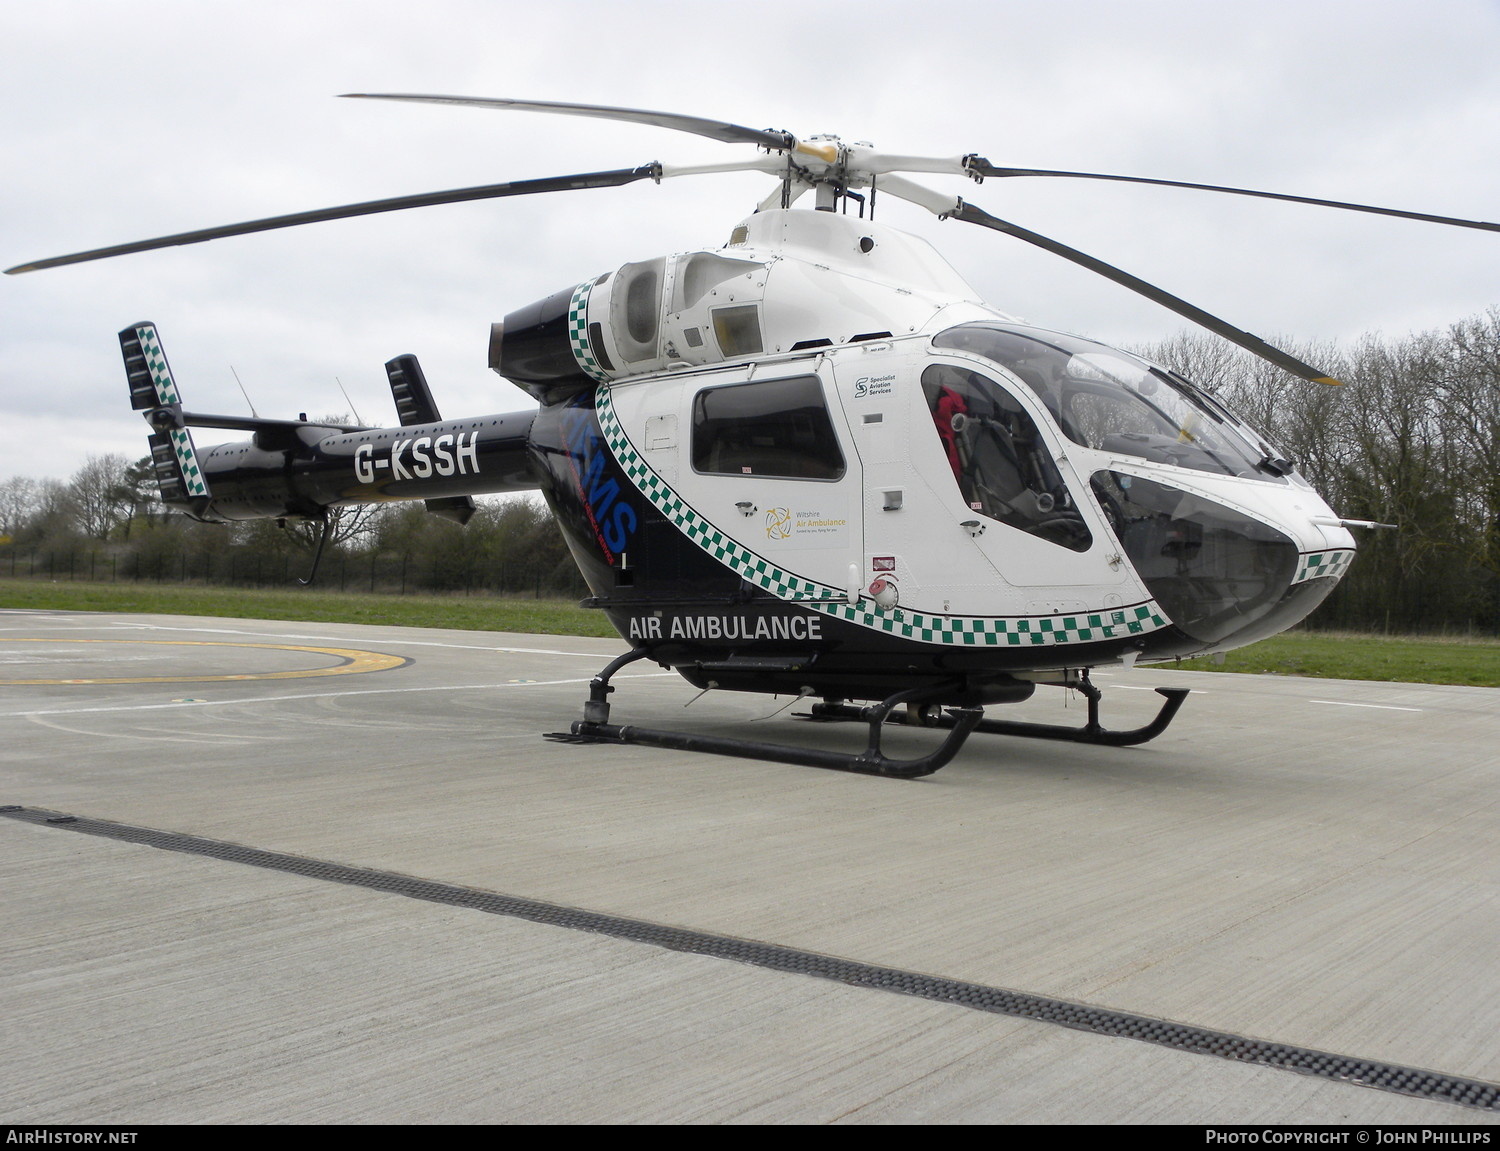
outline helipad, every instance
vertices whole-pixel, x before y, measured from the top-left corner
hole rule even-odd
[[[652,749],[550,745],[539,738],[576,718],[588,680],[622,645],[601,640],[237,620],[0,612],[0,803],[24,809],[0,820],[6,935],[0,978],[9,1005],[0,1052],[0,1120],[15,1123],[308,1122],[1271,1122],[1490,1123],[1495,1112],[1068,1026],[914,992],[958,985],[1178,1028],[1490,1085],[1500,1081],[1500,762],[1500,711],[1490,690],[1136,671],[1105,681],[1107,715],[1122,725],[1154,710],[1155,685],[1198,688],[1172,729],[1142,749],[1107,749],[978,736],[936,776],[912,783]],[[861,730],[768,716],[782,701],[694,691],[651,666],[617,677],[616,719],[842,747],[859,745]],[[1061,692],[1013,713],[1063,720]],[[901,731],[892,747],[920,747],[932,733]]]

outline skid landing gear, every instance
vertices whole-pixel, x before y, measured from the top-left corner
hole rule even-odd
[[[562,742],[628,744],[711,753],[857,773],[909,779],[929,775],[949,763],[973,731],[1122,746],[1146,742],[1165,730],[1189,693],[1184,689],[1156,689],[1167,700],[1153,722],[1125,733],[1107,731],[1098,723],[1099,690],[1092,685],[1086,672],[1070,673],[1061,684],[1082,691],[1088,703],[1088,721],[1083,728],[984,719],[982,707],[940,708],[940,701],[958,694],[961,685],[956,681],[898,691],[876,705],[861,708],[839,703],[817,703],[808,719],[865,722],[869,728],[867,748],[862,753],[844,753],[708,735],[609,723],[611,677],[626,665],[648,656],[648,649],[637,648],[615,659],[591,681],[583,719],[573,723],[569,732],[549,733],[546,738]],[[925,756],[908,760],[889,759],[881,749],[882,729],[887,722],[946,728],[949,733],[937,749]]]

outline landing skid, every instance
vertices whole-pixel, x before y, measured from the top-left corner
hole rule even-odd
[[[609,696],[615,689],[608,681],[622,668],[649,655],[649,650],[639,647],[615,659],[592,680],[583,719],[573,723],[569,732],[548,733],[546,738],[560,742],[638,745],[725,755],[856,773],[910,779],[931,774],[950,762],[973,731],[1119,746],[1142,743],[1164,732],[1189,693],[1184,689],[1156,689],[1167,700],[1152,723],[1130,731],[1110,732],[1098,723],[1098,706],[1102,693],[1089,682],[1086,671],[1068,680],[1066,685],[1082,691],[1088,702],[1088,721],[1083,728],[984,719],[982,707],[939,708],[939,701],[956,695],[961,685],[956,681],[897,692],[875,705],[861,708],[839,703],[817,703],[808,719],[863,722],[869,726],[867,749],[860,753],[845,753],[717,736],[609,723]],[[937,749],[925,756],[908,760],[890,759],[881,749],[881,734],[887,722],[946,728],[949,733]]]
[[[893,710],[904,705],[921,708],[953,693],[954,684],[911,689],[895,694],[873,707],[849,710],[869,725],[869,740],[865,752],[854,754],[643,727],[610,725],[608,695],[615,690],[607,681],[622,667],[649,654],[645,649],[636,649],[615,660],[590,682],[590,699],[584,706],[585,719],[573,723],[569,733],[550,733],[546,738],[570,742],[630,744],[726,755],[857,773],[902,778],[917,778],[935,772],[949,762],[982,719],[982,708],[952,709],[949,735],[933,753],[913,760],[898,760],[887,757],[880,748],[884,721]]]
[[[1166,700],[1156,716],[1149,724],[1126,731],[1110,731],[1099,723],[1099,708],[1102,692],[1090,682],[1085,672],[1062,685],[1077,690],[1086,697],[1088,715],[1085,725],[1078,728],[1047,724],[985,719],[973,727],[977,732],[1086,743],[1107,746],[1131,746],[1147,742],[1165,731],[1188,696],[1190,690],[1178,688],[1158,688],[1154,690]],[[825,720],[851,720],[863,718],[861,709],[838,703],[821,703],[813,705],[811,715],[803,718]],[[890,716],[888,721],[946,728],[955,725],[954,713],[950,710],[941,714],[899,713]]]

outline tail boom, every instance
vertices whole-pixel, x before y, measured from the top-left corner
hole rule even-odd
[[[541,486],[531,465],[530,435],[534,411],[456,420],[440,420],[414,356],[399,358],[407,378],[419,384],[418,401],[399,408],[403,427],[351,427],[311,422],[186,413],[154,325],[143,321],[119,333],[134,409],[142,411],[152,429],[148,438],[162,502],[197,519],[213,522],[274,518],[321,519],[329,508],[361,503],[422,499],[434,513],[465,521],[472,512],[470,496],[536,490]],[[214,427],[253,433],[250,440],[197,449],[189,427]],[[422,415],[434,417],[423,424],[405,423]]]

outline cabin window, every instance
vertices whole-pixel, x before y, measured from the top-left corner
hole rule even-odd
[[[830,480],[842,478],[846,467],[819,379],[815,375],[707,388],[694,399],[692,442],[693,466],[699,473]]]
[[[1093,540],[1033,419],[1009,391],[980,374],[955,365],[931,364],[922,374],[923,392],[963,499],[970,510],[1080,553],[1089,549]]]

